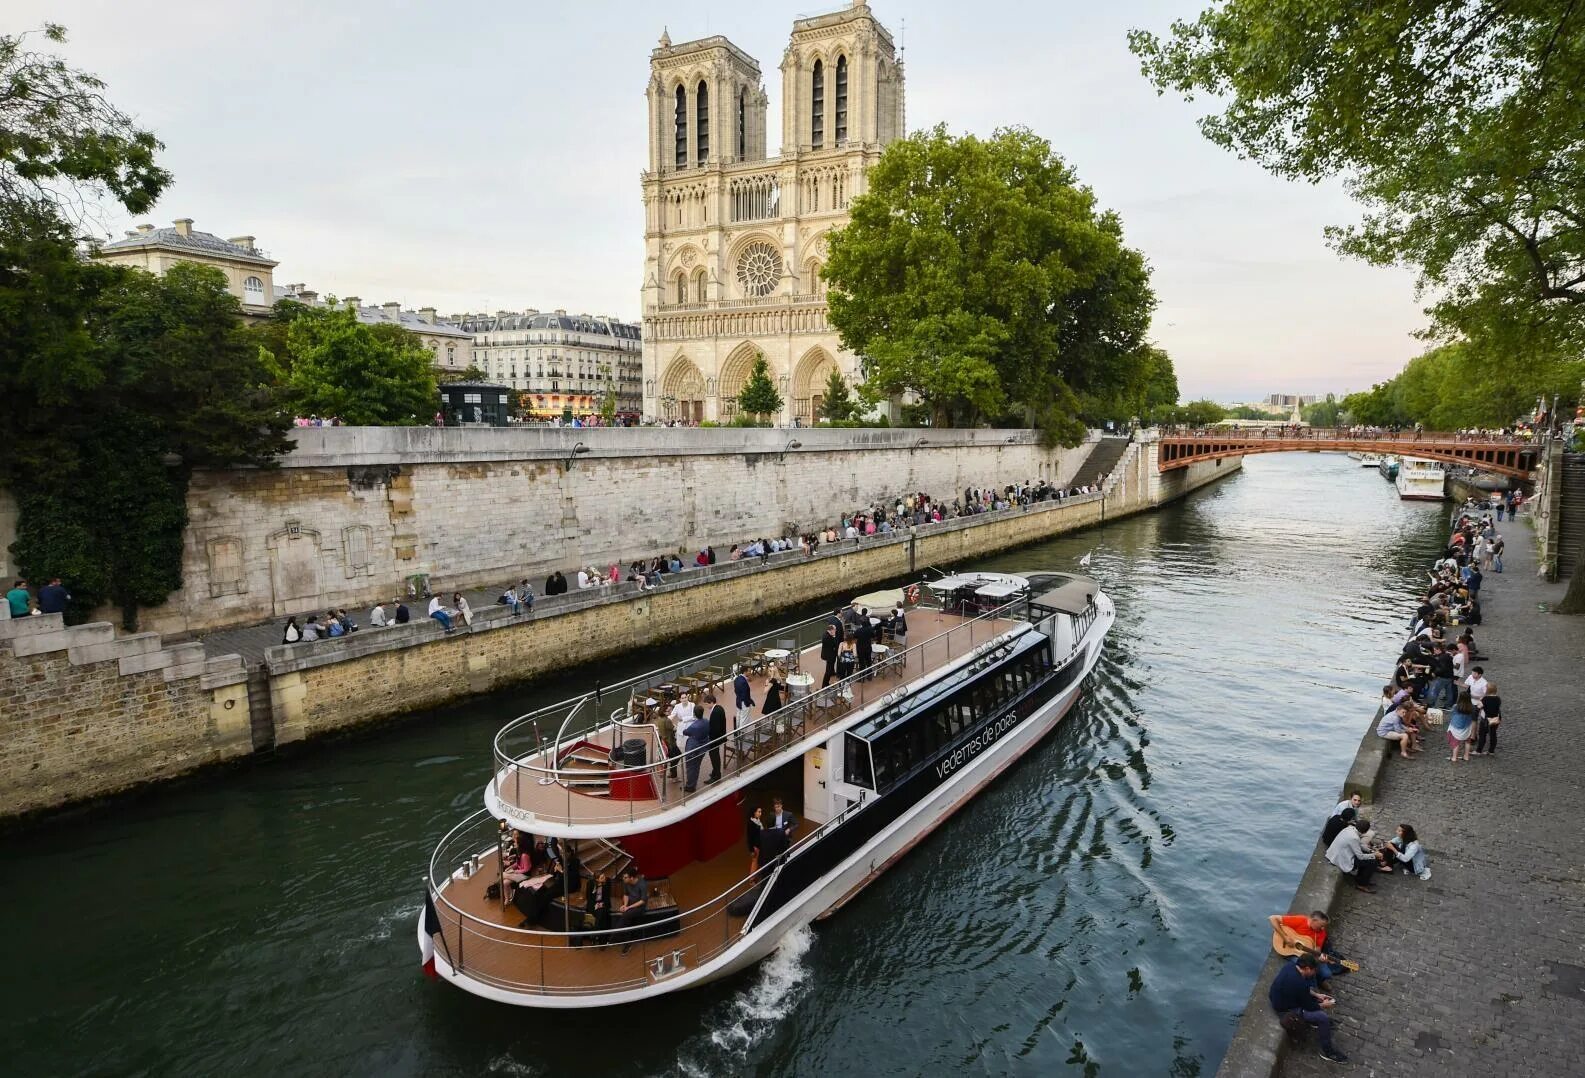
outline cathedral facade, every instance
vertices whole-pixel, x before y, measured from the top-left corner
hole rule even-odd
[[[642,341],[645,415],[664,421],[730,421],[736,415],[736,400],[758,355],[764,355],[784,401],[780,422],[813,422],[832,369],[852,384],[860,380],[857,357],[843,351],[828,321],[821,271],[830,231],[846,223],[848,202],[866,189],[867,173],[886,145],[904,135],[904,75],[891,36],[860,0],[838,11],[796,21],[782,61],[781,156],[767,157],[767,101],[758,62],[721,35],[674,45],[664,33],[652,56],[648,92],[649,161],[643,176],[646,233]]]

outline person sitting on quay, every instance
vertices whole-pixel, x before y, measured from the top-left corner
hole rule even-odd
[[[1399,824],[1394,835],[1383,851],[1389,859],[1405,865],[1405,872],[1412,872],[1422,881],[1430,879],[1431,875],[1426,854],[1414,828],[1407,824]],[[1393,868],[1389,867],[1383,870],[1391,873]]]
[[[1335,947],[1335,938],[1329,946],[1329,916],[1323,911],[1316,910],[1306,915],[1274,915],[1268,918],[1275,934],[1281,936],[1289,945],[1297,945],[1316,959],[1318,986],[1323,990],[1329,990],[1332,976],[1346,975],[1348,969],[1340,964],[1344,957]]]
[[[446,634],[452,634],[454,630],[450,614],[446,610],[438,594],[431,598],[428,608],[428,616],[435,621],[439,622]]]
[[[1369,829],[1369,824],[1366,820],[1355,818],[1350,826],[1342,828],[1327,848],[1326,858],[1354,883],[1356,889],[1366,893],[1375,893],[1376,889],[1370,882],[1373,875],[1381,866],[1381,860],[1365,846],[1363,836]]]
[[[289,645],[299,642],[303,637],[295,616],[290,616],[284,626],[282,644]]]
[[[5,594],[11,618],[20,618],[27,617],[34,613],[31,596],[28,590],[28,585],[25,579],[18,578],[14,582],[13,587]]]
[[[321,626],[316,615],[309,615],[302,629],[301,638],[303,642],[310,642],[320,640],[322,633]]]
[[[1346,804],[1340,808],[1326,821],[1321,834],[1321,846],[1329,849],[1333,841],[1343,830],[1351,828],[1358,813],[1357,808]]]
[[[565,594],[568,590],[568,582],[560,570],[554,570],[547,578],[543,587],[543,593],[548,597],[561,594]]]
[[[38,591],[36,601],[39,614],[64,614],[71,599],[71,595],[64,586],[60,577],[56,576],[50,578],[48,583]]]
[[[410,623],[410,612],[404,601],[399,597],[394,600],[395,609],[392,624],[397,625],[404,625]]]
[[[1334,1046],[1332,1032],[1332,1020],[1329,1012],[1335,1005],[1335,999],[1317,988],[1315,982],[1318,966],[1316,959],[1307,954],[1302,954],[1279,970],[1268,990],[1268,1000],[1284,1029],[1291,1036],[1300,1036],[1307,1027],[1314,1027],[1318,1034],[1321,1056],[1329,1062],[1346,1063],[1349,1058]]]
[[[384,628],[388,626],[389,620],[383,601],[377,601],[370,612],[369,619],[371,628]]]

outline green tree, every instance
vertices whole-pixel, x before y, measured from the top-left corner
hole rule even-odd
[[[1325,400],[1301,408],[1301,416],[1304,421],[1314,427],[1331,428],[1340,426],[1342,408],[1335,394],[1327,393]]]
[[[426,422],[438,404],[436,376],[432,364],[432,354],[412,333],[397,325],[364,325],[353,311],[345,308],[304,308],[287,328],[287,348],[290,359],[286,388],[298,414],[337,417],[349,425],[410,425]]]
[[[771,379],[767,362],[762,354],[757,354],[748,378],[737,398],[739,408],[745,415],[758,418],[777,414],[783,406],[783,400]]]
[[[1205,136],[1283,176],[1313,180],[1340,175],[1367,211],[1359,226],[1331,230],[1341,250],[1381,264],[1404,262],[1416,266],[1437,301],[1431,310],[1441,331],[1466,334],[1490,316],[1555,304],[1570,308],[1569,324],[1585,316],[1585,139],[1581,139],[1577,89],[1585,75],[1585,38],[1577,5],[1549,0],[1382,0],[1364,7],[1349,0],[1310,0],[1302,4],[1239,0],[1209,8],[1194,22],[1175,22],[1167,39],[1136,31],[1130,39],[1147,75],[1160,89],[1215,96],[1223,108],[1200,123]]]
[[[1150,414],[1150,422],[1159,425],[1170,424],[1196,426],[1211,426],[1226,419],[1226,410],[1220,405],[1207,399],[1202,399],[1177,405],[1159,406]]]
[[[441,371],[436,378],[440,384],[451,384],[468,382],[487,383],[491,381],[489,374],[475,365],[471,365],[462,371],[452,372]]]
[[[891,144],[868,177],[869,191],[851,202],[851,223],[833,237],[826,267],[830,316],[846,347],[867,357],[867,385],[884,394],[911,392],[930,407],[935,426],[970,425],[1013,411],[1070,445],[1082,437],[1081,394],[1100,401],[1123,390],[1137,365],[1128,360],[1143,345],[1155,301],[1143,256],[1124,245],[1117,215],[1098,210],[1094,195],[1044,140],[1023,129],[998,130],[990,139],[951,136],[940,126]]]
[[[618,405],[616,387],[609,364],[600,364],[599,372],[604,389],[600,407],[600,412],[604,420],[608,425],[612,423],[616,416]]]
[[[70,68],[60,57],[32,48],[36,34],[0,35],[0,219],[36,221],[53,217],[80,225],[100,199],[110,198],[134,214],[147,210],[170,181],[170,175],[154,161],[161,144],[105,99],[103,82],[93,75]],[[60,26],[46,23],[41,36],[51,44],[64,45],[67,32]]]
[[[836,422],[852,420],[859,411],[859,404],[850,391],[846,381],[837,370],[833,369],[829,374],[824,388],[820,411],[821,417]]]

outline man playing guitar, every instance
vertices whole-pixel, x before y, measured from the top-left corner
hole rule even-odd
[[[1291,957],[1303,954],[1312,955],[1318,960],[1318,985],[1325,990],[1332,975],[1355,971],[1359,968],[1357,963],[1345,960],[1334,952],[1326,949],[1328,934],[1329,916],[1321,911],[1314,911],[1307,915],[1273,915],[1268,919],[1273,929],[1272,947],[1280,956]]]

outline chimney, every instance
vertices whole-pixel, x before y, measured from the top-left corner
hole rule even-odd
[[[137,233],[148,233],[153,231],[155,226],[150,223],[144,223],[137,226]]]
[[[399,302],[386,302],[381,305],[382,309],[387,317],[394,321],[400,321],[401,305]]]
[[[125,233],[125,237],[130,239],[137,238],[141,233],[137,230],[127,230]]]
[[[178,234],[184,237],[190,236],[192,229],[193,219],[189,218],[183,218],[172,221]]]
[[[559,316],[565,316],[567,313],[565,309],[556,309],[555,314]]]
[[[432,325],[436,323],[436,309],[432,307],[425,307],[419,309],[418,313],[421,320]]]
[[[296,297],[298,301],[310,306],[316,305],[318,296],[316,291],[302,289],[300,285],[296,293]]]
[[[349,296],[344,301],[344,305],[348,308],[357,311],[361,306],[361,301],[359,297],[353,296]]]
[[[511,314],[512,312],[505,310],[497,310],[495,314],[497,318],[503,318]]]
[[[230,238],[228,242],[252,252],[255,248],[255,236],[239,236]]]

